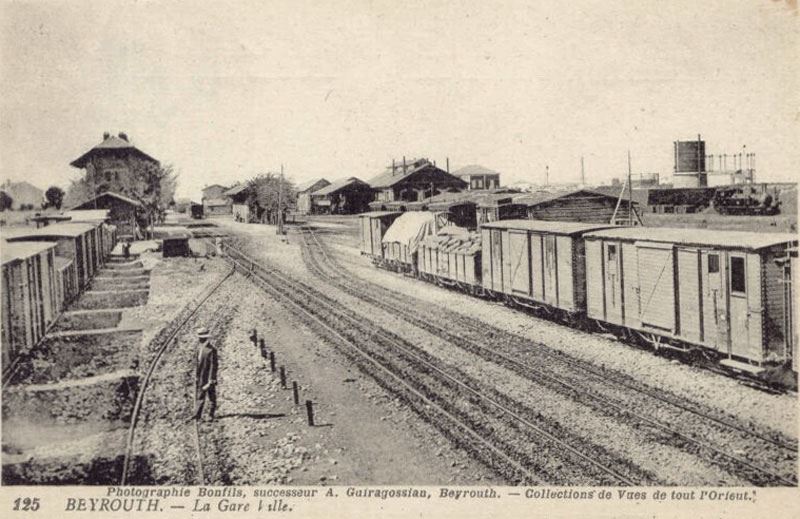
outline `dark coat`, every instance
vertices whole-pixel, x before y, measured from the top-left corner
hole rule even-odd
[[[218,365],[218,359],[217,350],[210,345],[208,341],[203,347],[197,362],[196,375],[197,392],[200,393],[203,386],[207,384],[216,385]]]

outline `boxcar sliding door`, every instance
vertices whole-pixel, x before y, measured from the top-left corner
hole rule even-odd
[[[515,231],[511,230],[508,234],[510,258],[511,262],[509,287],[511,292],[515,294],[522,294],[527,296],[531,294],[531,275],[530,268],[531,268],[529,240],[529,234],[524,231]]]
[[[639,290],[639,313],[643,328],[650,328],[670,333],[675,332],[675,278],[673,250],[672,245],[648,244],[637,244],[637,250]]]
[[[544,301],[550,305],[557,306],[558,300],[558,277],[557,252],[556,235],[544,235]]]
[[[622,273],[620,257],[621,243],[617,242],[609,242],[603,242],[603,258],[605,282],[604,283],[605,313],[607,321],[616,324],[623,324],[622,285]]]
[[[492,281],[491,286],[494,291],[502,291],[503,285],[503,267],[502,244],[502,232],[498,229],[491,229],[491,275]]]

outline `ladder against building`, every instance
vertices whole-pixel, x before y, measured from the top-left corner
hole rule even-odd
[[[623,200],[625,196],[626,189],[630,189],[629,185],[630,179],[630,175],[624,183],[616,204],[615,209],[610,221],[611,225],[635,226],[639,226],[643,225],[640,214],[636,209],[632,201],[632,194],[629,193],[629,196],[627,200],[627,211],[623,205]]]

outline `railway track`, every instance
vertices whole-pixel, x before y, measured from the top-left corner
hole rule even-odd
[[[150,362],[137,394],[126,439],[126,445],[122,471],[120,478],[120,485],[125,485],[129,483],[134,444],[145,395],[153,375],[156,370],[163,355],[179,334],[211,296],[234,274],[232,269],[227,275],[203,294],[197,303],[185,311],[155,338],[157,349]],[[200,430],[198,421],[194,421],[193,432],[193,448],[195,455],[195,465],[199,480],[197,484],[206,484],[203,457],[200,441]]]
[[[562,354],[535,342],[468,320],[464,316],[448,311],[446,319],[431,319],[429,310],[423,315],[418,311],[419,301],[356,277],[346,271],[329,252],[313,231],[307,229],[302,235],[305,260],[310,270],[347,293],[401,317],[448,342],[507,368],[536,384],[548,387],[606,414],[623,415],[626,420],[648,428],[653,439],[702,457],[756,485],[796,485],[797,443],[773,436],[716,415],[691,403],[616,374]],[[514,349],[510,352],[486,344],[496,337],[508,342]],[[455,324],[458,331],[442,326],[438,321]]]
[[[549,420],[452,367],[443,364],[415,346],[348,309],[304,283],[255,261],[231,245],[224,244],[225,257],[240,271],[268,293],[289,306],[308,323],[322,332],[349,358],[391,393],[403,400],[453,442],[471,451],[474,455],[511,482],[520,483],[639,485],[659,483],[654,476],[606,451],[585,438],[579,438]]]

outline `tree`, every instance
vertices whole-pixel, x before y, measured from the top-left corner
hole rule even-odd
[[[68,207],[73,207],[89,200],[94,196],[94,191],[84,175],[76,180],[72,180],[61,205]]]
[[[147,162],[139,162],[133,168],[130,175],[122,186],[122,194],[130,197],[140,202],[145,209],[140,222],[141,227],[151,227],[158,223],[163,222],[166,209],[173,200],[177,182],[177,176],[174,172],[172,165],[163,166]]]
[[[295,192],[295,186],[289,181],[285,179],[281,180],[280,175],[273,173],[265,173],[256,176],[248,182],[248,196],[247,200],[250,215],[257,221],[273,224],[277,223],[279,202],[281,200],[280,207],[284,213],[293,206],[293,201],[296,197]]]
[[[46,207],[53,207],[57,209],[61,209],[65,194],[64,190],[57,186],[51,186],[46,190],[45,195],[47,202]]]
[[[3,211],[12,209],[13,201],[12,197],[4,191],[0,191],[0,211]]]

